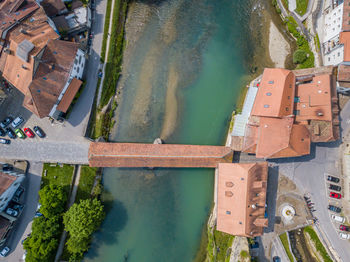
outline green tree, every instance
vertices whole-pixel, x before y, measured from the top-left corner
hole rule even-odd
[[[40,211],[46,218],[48,218],[62,214],[64,212],[65,206],[67,199],[67,195],[64,191],[64,189],[60,186],[52,184],[49,184],[40,190],[39,193],[41,206]]]
[[[26,261],[44,262],[53,260],[58,246],[58,237],[60,234],[60,225],[59,221],[60,219],[57,215],[56,217],[49,219],[42,217],[35,218],[33,222],[31,236],[26,239],[23,244],[24,249],[27,251]]]
[[[307,52],[306,52],[303,50],[299,49],[295,51],[293,55],[293,63],[297,64],[301,64],[306,61],[307,57]]]
[[[82,255],[88,248],[92,233],[97,230],[104,218],[105,213],[104,212],[102,203],[95,198],[93,199],[89,199],[83,200],[78,204],[76,203],[72,205],[68,211],[64,214],[63,219],[65,230],[69,233],[70,237],[67,243],[67,247],[69,252],[73,254],[78,254]]]

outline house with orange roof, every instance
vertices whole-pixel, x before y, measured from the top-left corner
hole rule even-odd
[[[16,22],[13,26],[3,29],[3,36],[6,32],[6,37],[3,41],[3,49],[0,48],[0,71],[8,83],[15,87],[25,95],[23,106],[41,118],[46,117],[58,118],[62,113],[66,113],[75,95],[82,84],[81,80],[85,64],[85,55],[83,51],[79,49],[77,43],[67,42],[59,40],[59,35],[56,28],[51,20],[47,16],[43,9],[33,0],[28,0],[22,3],[26,3],[23,15],[21,11],[22,6],[19,0],[17,5],[13,6],[11,1],[7,0],[1,6],[6,8],[0,10],[0,16],[7,17],[11,17],[12,12],[16,11],[15,15],[21,15],[21,20]]]
[[[259,236],[263,234],[264,227],[268,227],[268,220],[265,215],[268,169],[267,161],[258,163],[218,163],[217,197],[216,214],[217,215],[216,228],[219,231],[238,236],[251,237]]]
[[[254,101],[251,111],[244,128],[244,135],[240,138],[243,142],[238,146],[233,144],[231,145],[234,150],[255,154],[257,158],[262,158],[267,159],[272,158],[293,157],[305,155],[310,153],[311,142],[325,142],[334,141],[339,138],[339,121],[338,117],[339,111],[337,103],[335,77],[329,74],[320,74],[297,75],[292,71],[284,69],[274,68],[266,68],[263,73]]]

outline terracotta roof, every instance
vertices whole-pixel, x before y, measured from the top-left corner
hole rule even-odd
[[[35,59],[39,60],[43,50],[49,39],[56,39],[59,37],[47,22],[47,17],[42,8],[39,8],[28,18],[23,21],[20,26],[18,26],[9,32],[9,38],[11,55],[7,55],[3,73],[4,78],[24,94],[26,94],[28,87],[32,80],[36,67]],[[25,39],[34,45],[34,49],[30,51],[27,62],[23,61],[16,53],[19,44],[23,42]]]
[[[0,217],[0,240],[4,238],[5,237],[7,232],[8,232],[8,230],[11,225],[11,221],[10,221],[7,219],[1,216]]]
[[[297,85],[295,97],[299,100],[295,104],[295,109],[298,110],[298,114],[296,114],[295,119],[297,122],[305,120],[319,120],[332,121],[331,91],[330,89],[331,83],[331,75],[320,75],[314,77],[311,83],[301,84]]]
[[[263,73],[263,74],[258,91],[251,114],[256,116],[279,117],[291,115],[293,110],[293,100],[295,85],[295,76],[291,71],[283,69],[275,68],[266,68]]]
[[[20,21],[39,8],[35,1],[31,0],[23,1],[25,0],[16,0],[12,1],[10,0],[6,0],[1,3],[0,4],[0,22],[1,20],[0,29],[0,38],[1,38],[5,39],[6,35],[6,32],[15,25],[17,21]]]
[[[54,17],[52,19],[58,29],[58,30],[62,31],[60,30],[69,30],[70,27],[69,26],[65,18],[65,15],[62,15]]]
[[[77,8],[84,6],[83,5],[82,1],[78,0],[73,0],[72,3],[71,9],[73,10]]]
[[[79,89],[82,84],[82,81],[76,78],[73,78],[66,91],[63,96],[63,97],[57,107],[57,110],[66,113],[75,96]]]
[[[346,65],[342,64],[338,66],[338,73],[337,80],[343,82],[350,82],[350,65]]]
[[[148,144],[126,143],[100,143],[94,142],[90,144],[89,153],[89,165],[96,167],[216,167],[219,162],[232,162],[233,152],[229,147],[219,146],[210,146],[163,144]]]
[[[340,33],[340,37],[339,39],[340,43],[344,44],[344,61],[349,62],[350,60],[350,32],[342,32]]]
[[[34,78],[29,87],[30,96],[32,99],[32,103],[35,108],[34,112],[37,112],[39,117],[44,117],[48,116],[52,108],[56,102],[64,87],[68,79],[78,48],[78,44],[66,41],[58,40],[50,40],[47,45],[43,54]],[[25,101],[24,106],[29,109],[26,105],[30,104],[30,101]]]
[[[16,181],[17,177],[15,176],[10,175],[5,173],[0,172],[0,195],[1,195],[11,186],[14,181]]]
[[[350,31],[350,0],[344,0],[343,6],[343,10],[342,27],[342,31]]]
[[[65,5],[62,0],[43,0],[40,4],[44,9],[46,13],[49,17],[55,16],[68,11]]]
[[[217,204],[217,230],[233,235],[252,237],[261,235],[263,232],[263,227],[267,225],[267,219],[264,218],[265,209],[268,169],[267,161],[259,163],[247,163],[243,164],[221,163],[218,164]]]

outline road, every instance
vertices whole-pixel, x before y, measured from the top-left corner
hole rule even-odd
[[[289,262],[289,259],[283,246],[281,241],[279,237],[276,237],[272,243],[271,250],[271,256],[270,261],[272,261],[273,257],[277,256],[280,257],[282,262]]]
[[[38,200],[38,192],[40,188],[40,184],[43,165],[42,163],[30,163],[27,176],[25,183],[25,190],[24,197],[24,202],[25,206],[22,213],[21,217],[16,221],[16,224],[12,230],[10,236],[5,244],[5,245],[10,247],[11,251],[8,257],[0,260],[1,261],[23,261],[22,258],[24,251],[21,242],[31,231],[31,224],[37,208]]]
[[[339,146],[341,142],[339,140],[338,142],[328,143],[320,145],[314,145],[310,156],[272,161],[278,164],[279,171],[294,181],[302,192],[306,193],[310,193],[312,201],[314,202],[316,211],[314,214],[319,220],[319,227],[325,234],[330,243],[330,248],[335,250],[341,260],[345,262],[349,261],[350,255],[350,247],[349,242],[339,239],[338,234],[333,225],[330,219],[330,215],[327,208],[328,204],[330,200],[327,194],[325,179],[325,172],[337,176],[341,175],[341,167]],[[350,122],[350,103],[348,102],[345,106],[340,115],[341,119],[341,126],[342,134],[345,134],[349,132]]]

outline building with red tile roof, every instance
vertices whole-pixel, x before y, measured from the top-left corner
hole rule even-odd
[[[21,20],[13,26],[6,29],[6,37],[0,50],[0,70],[7,81],[25,95],[23,105],[32,112],[42,118],[48,116],[56,118],[62,113],[57,107],[68,89],[67,96],[77,91],[77,83],[81,83],[82,76],[85,64],[85,56],[82,50],[78,49],[78,44],[75,43],[58,40],[59,36],[53,22],[48,18],[43,9],[34,0],[20,1],[16,1],[19,7],[13,7],[10,0],[5,0],[2,6],[6,8],[0,10],[0,17],[3,16],[9,17],[16,9],[18,11],[14,15],[23,14]],[[67,111],[67,101],[72,100],[65,98],[65,104],[64,111]],[[23,11],[20,2],[26,7]],[[75,79],[72,85],[69,84]],[[28,13],[29,8],[32,11]]]
[[[216,229],[220,231],[233,235],[248,237],[253,237],[263,235],[263,228],[268,226],[268,219],[264,217],[265,211],[268,171],[268,167],[267,162],[261,162],[259,163],[218,163],[218,170],[217,197],[217,206],[216,210],[217,216],[217,224]]]
[[[90,144],[88,156],[90,166],[97,167],[200,167],[215,168],[218,163],[232,163],[233,153],[231,148],[222,146],[190,145],[162,144],[150,144],[128,143],[112,143],[94,142]]]
[[[244,152],[256,154],[256,158],[275,158],[300,156],[309,154],[311,142],[326,142],[333,141],[339,138],[339,127],[338,110],[335,79],[333,75],[327,74],[310,74],[302,76],[296,76],[293,71],[282,69],[265,69],[261,79],[259,87],[249,119],[245,129],[245,133],[241,150]]]

